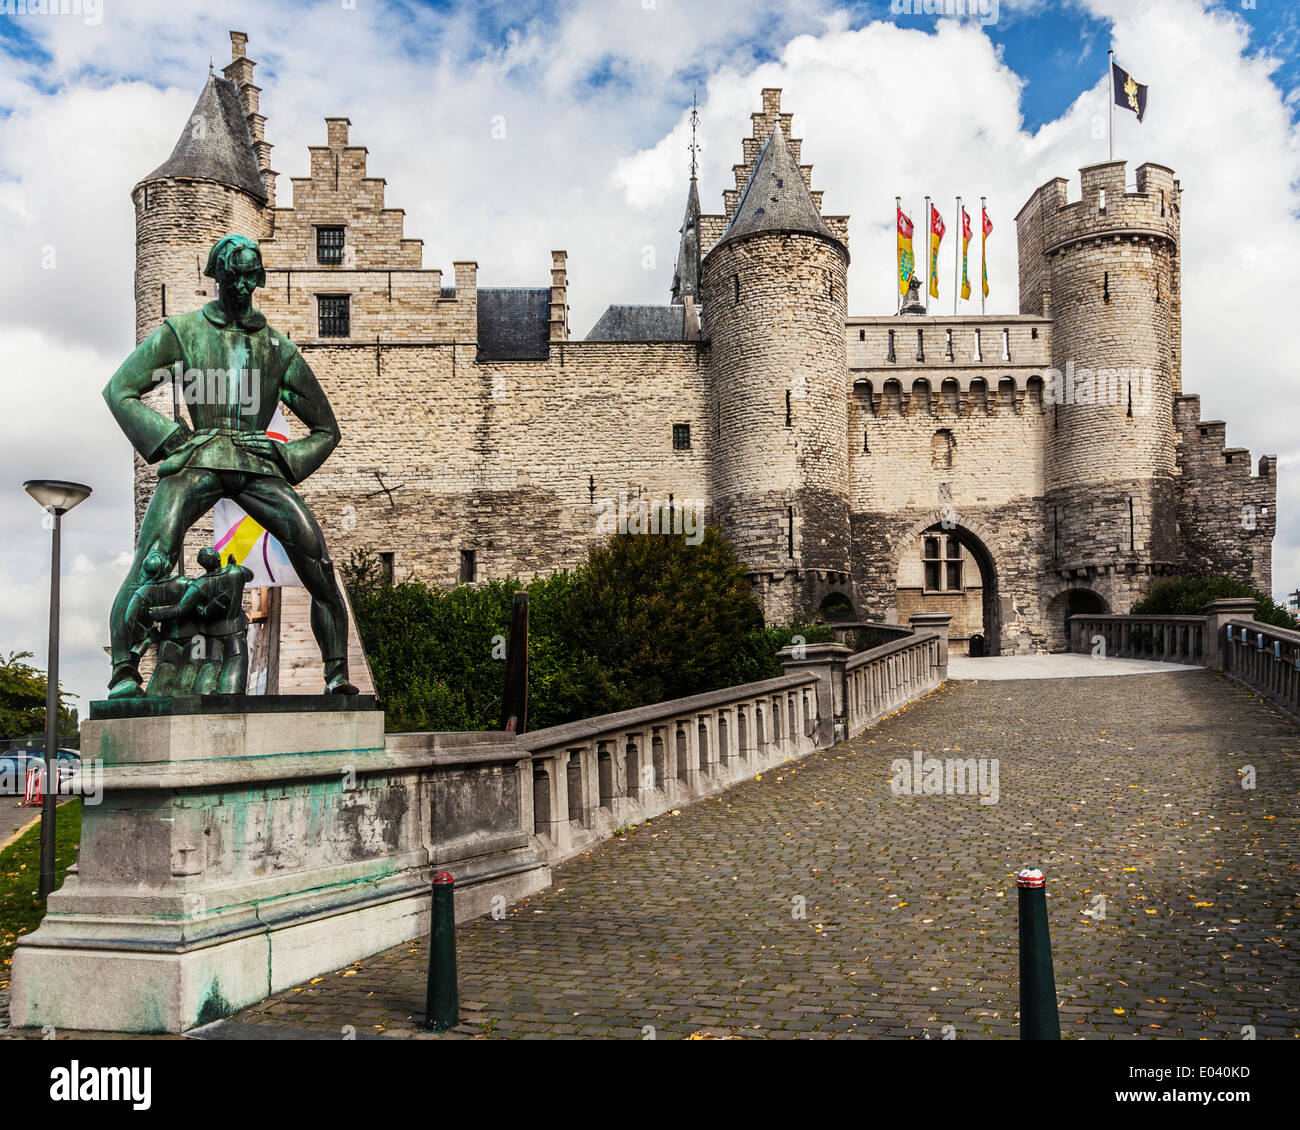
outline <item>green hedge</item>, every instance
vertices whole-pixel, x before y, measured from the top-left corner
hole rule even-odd
[[[443,589],[414,580],[388,585],[371,554],[356,554],[343,571],[389,730],[455,731],[499,728],[511,596],[522,588],[529,593],[530,627],[529,730],[780,675],[783,670],[775,652],[798,634],[808,643],[834,641],[832,630],[813,624],[764,629],[759,608],[732,546],[710,528],[698,545],[688,545],[681,535],[614,535],[591,551],[585,566],[522,584],[515,579]]]
[[[1255,620],[1274,626],[1295,630],[1300,627],[1295,616],[1264,594],[1231,577],[1215,576],[1200,578],[1187,577],[1157,583],[1147,597],[1132,607],[1132,614],[1175,615],[1200,615],[1206,603],[1219,599],[1249,597],[1256,600]]]

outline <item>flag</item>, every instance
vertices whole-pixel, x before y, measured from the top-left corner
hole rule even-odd
[[[962,241],[961,299],[969,300],[971,292],[971,288],[968,276],[968,248],[972,235],[969,215],[963,206],[961,213]]]
[[[938,210],[931,204],[930,229],[930,250],[929,291],[930,297],[939,298],[938,281],[938,258],[940,245],[945,231],[945,226]]]
[[[230,556],[253,572],[253,579],[247,583],[251,587],[302,586],[280,542],[230,499],[220,499],[213,508],[213,546],[219,552],[223,565]],[[278,404],[275,413],[265,432],[274,442],[288,442],[287,424]]]
[[[1115,105],[1133,111],[1140,123],[1143,119],[1147,101],[1147,86],[1138,83],[1124,70],[1112,61],[1112,77]]]
[[[914,258],[912,241],[913,235],[913,225],[911,220],[902,212],[901,208],[897,208],[897,257],[900,295],[906,295],[909,282],[914,272]]]
[[[987,271],[986,250],[987,237],[993,231],[993,226],[988,216],[986,207],[982,206],[982,293],[986,299],[989,294],[989,287]]]

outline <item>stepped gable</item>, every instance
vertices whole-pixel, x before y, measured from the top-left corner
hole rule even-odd
[[[236,187],[265,202],[268,197],[237,86],[229,80],[211,73],[168,160],[142,180],[148,181],[169,178],[189,178],[215,181]]]
[[[784,134],[779,125],[773,131],[749,177],[731,220],[719,244],[761,232],[804,232],[835,240],[825,224],[785,141]]]

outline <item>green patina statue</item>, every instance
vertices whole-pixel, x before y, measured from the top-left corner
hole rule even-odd
[[[110,618],[112,672],[109,698],[141,696],[139,612],[131,606],[140,587],[158,582],[178,564],[186,531],[221,498],[231,498],[280,542],[312,599],[311,624],[322,655],[327,694],[358,694],[348,679],[346,610],[320,528],[291,485],[303,481],[320,466],[341,440],[336,420],[318,380],[291,340],[271,328],[252,304],[254,290],[266,282],[257,242],[230,234],[213,246],[204,273],[216,280],[219,298],[197,311],[170,317],[125,360],[103,392],[111,412],[142,458],[150,464],[160,461],[158,485],[141,524],[134,560],[115,601]],[[163,380],[175,380],[178,393],[182,375],[192,428],[182,424],[178,407],[170,420],[141,399]],[[272,443],[265,433],[279,402],[310,429],[306,437],[283,444]],[[168,598],[149,600],[152,607],[177,603],[180,592]],[[156,574],[145,567],[152,555],[163,559]]]
[[[196,557],[206,575],[188,581],[179,600],[173,604],[152,606],[148,614],[166,630],[171,624],[181,624],[197,619],[199,632],[192,640],[192,663],[195,673],[192,682],[192,694],[243,694],[246,689],[248,670],[247,638],[248,620],[242,608],[242,592],[253,573],[230,557],[223,569],[219,553],[212,547],[203,547]]]

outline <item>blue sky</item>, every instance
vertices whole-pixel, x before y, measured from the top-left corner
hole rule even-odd
[[[307,169],[307,146],[324,142],[323,116],[346,114],[393,206],[406,209],[406,234],[424,239],[424,266],[450,270],[452,259],[477,259],[481,285],[546,285],[552,248],[568,249],[573,330],[582,336],[608,303],[666,300],[687,186],[690,95],[700,97],[701,203],[717,213],[762,86],[780,86],[828,213],[850,215],[850,314],[882,313],[893,308],[893,196],[902,195],[915,216],[926,193],[945,203],[988,195],[996,233],[990,241],[991,314],[1018,310],[1014,215],[1037,184],[1064,175],[1077,197],[1077,169],[1106,158],[1106,49],[1114,44],[1120,62],[1151,89],[1145,123],[1117,111],[1116,157],[1171,165],[1183,180],[1184,386],[1202,396],[1203,417],[1228,420],[1228,444],[1281,457],[1282,527],[1275,545],[1275,593],[1300,586],[1299,322],[1275,314],[1292,293],[1300,246],[1300,134],[1297,130],[1300,8],[1266,0],[1252,8],[1206,0],[1001,0],[994,23],[892,13],[890,0],[845,5],[823,0],[566,0],[564,4],[306,0],[102,0],[101,18],[4,14],[14,0],[0,0],[0,263],[0,352],[14,381],[12,409],[0,429],[0,528],[16,551],[0,562],[0,649],[44,650],[46,531],[18,483],[33,476],[81,478],[97,488],[66,527],[65,639],[67,682],[85,698],[102,693],[104,616],[131,541],[130,452],[105,415],[98,391],[134,342],[132,185],[166,158],[187,119],[209,67],[229,61],[228,29],[247,31],[283,196]]]

